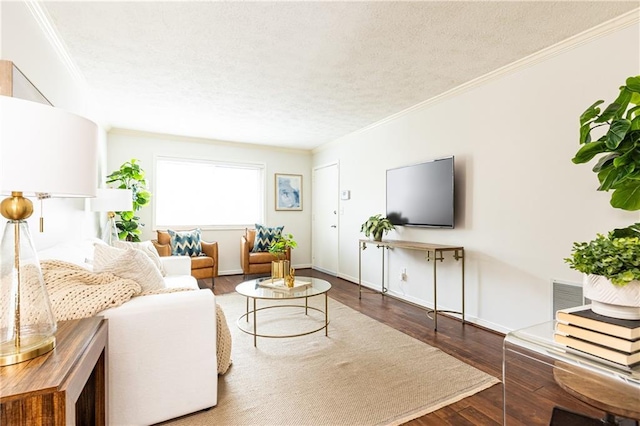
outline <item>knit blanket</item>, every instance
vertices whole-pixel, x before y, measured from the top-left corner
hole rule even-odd
[[[111,273],[95,273],[75,264],[58,260],[45,260],[40,263],[45,284],[56,320],[60,321],[83,318],[94,316],[104,310],[122,305],[133,297],[151,294],[169,293],[179,291],[192,290],[185,288],[167,288],[143,293],[139,284],[132,280],[119,277]]]

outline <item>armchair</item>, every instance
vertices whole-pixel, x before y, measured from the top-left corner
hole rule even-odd
[[[191,261],[191,274],[194,278],[199,279],[214,278],[218,276],[218,243],[201,241],[201,248],[204,255],[190,257]],[[157,230],[157,239],[152,241],[160,256],[171,256],[171,238],[168,232]]]
[[[252,252],[255,243],[256,231],[255,229],[245,229],[245,235],[241,236],[241,265],[244,277],[248,275],[270,273],[271,271],[271,262],[278,259],[272,254],[268,252]],[[290,249],[287,249],[285,259],[287,260],[291,260],[291,253]]]

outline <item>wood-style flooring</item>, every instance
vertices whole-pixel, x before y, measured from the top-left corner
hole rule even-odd
[[[502,379],[503,343],[504,335],[469,324],[463,325],[459,320],[443,315],[438,315],[438,332],[433,331],[433,321],[426,316],[425,310],[393,298],[373,293],[363,294],[362,299],[358,298],[358,285],[311,269],[297,271],[298,276],[313,276],[327,280],[333,285],[328,296],[346,305],[421,341],[433,346],[495,377]],[[553,407],[559,405],[572,411],[598,418],[604,417],[604,413],[587,406],[565,392],[555,384],[548,368],[544,368],[544,364],[524,358],[509,367],[507,404],[508,408],[507,425],[548,425]],[[406,424],[413,426],[436,425],[503,425],[503,385],[499,384]],[[235,286],[244,280],[242,275],[216,277],[213,292],[218,295],[235,291]],[[210,287],[210,282],[200,281],[201,287]],[[563,423],[567,425],[586,423]]]

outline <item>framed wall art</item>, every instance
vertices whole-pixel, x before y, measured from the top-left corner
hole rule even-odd
[[[302,211],[302,175],[290,174],[279,174],[275,173],[275,210],[294,211]]]

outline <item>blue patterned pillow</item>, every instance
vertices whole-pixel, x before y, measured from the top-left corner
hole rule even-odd
[[[199,228],[187,231],[174,231],[170,229],[167,232],[169,233],[171,240],[171,245],[172,255],[200,256],[201,252],[201,231]]]
[[[271,228],[256,224],[256,235],[254,244],[252,252],[267,252],[271,244],[281,236],[284,226],[276,227]]]

